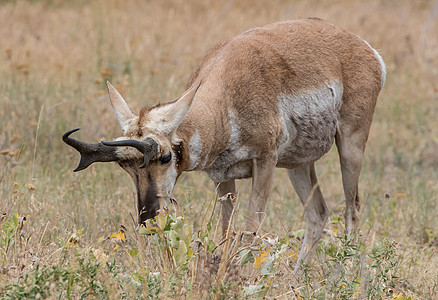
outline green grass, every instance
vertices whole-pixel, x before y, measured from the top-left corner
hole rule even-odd
[[[438,24],[431,1],[334,1],[275,1],[268,4],[262,1],[197,1],[187,2],[81,1],[10,1],[0,4],[0,121],[0,237],[0,296],[7,298],[158,298],[274,298],[337,299],[341,298],[400,299],[433,299],[438,292],[438,261],[436,253],[438,245],[438,163],[437,98]],[[193,228],[193,236],[184,240],[185,247],[174,239],[183,233],[168,227],[158,234],[144,236],[135,231],[135,190],[130,178],[114,164],[97,164],[79,173],[71,173],[78,161],[77,154],[62,143],[60,135],[68,129],[81,127],[78,138],[91,142],[118,137],[120,132],[105,92],[104,81],[109,78],[118,87],[136,113],[143,106],[174,99],[182,93],[193,66],[207,48],[220,39],[234,35],[251,27],[302,16],[320,16],[358,34],[379,50],[388,66],[388,78],[376,109],[360,181],[360,193],[362,197],[361,237],[356,241],[344,239],[342,223],[344,199],[337,154],[334,147],[316,166],[322,189],[330,210],[330,221],[313,260],[304,270],[304,276],[291,288],[297,252],[301,245],[300,234],[304,228],[303,208],[283,170],[276,170],[272,198],[267,207],[261,238],[248,251],[243,244],[221,244],[218,229],[219,208],[214,206],[214,185],[204,174],[188,173],[181,176],[174,193],[178,198],[179,208],[169,204],[169,224],[184,216],[183,228]],[[237,230],[244,221],[250,189],[250,180],[238,181],[239,203],[235,222]],[[117,250],[109,237],[122,228],[127,240]],[[192,253],[188,249],[200,241],[203,249]],[[266,259],[255,258],[263,253]]]

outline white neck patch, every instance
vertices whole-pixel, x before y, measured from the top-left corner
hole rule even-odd
[[[189,150],[188,148],[189,153],[189,157],[190,161],[189,170],[193,170],[199,165],[201,161],[202,147],[202,143],[199,132],[197,129],[194,134],[191,137],[189,143]]]

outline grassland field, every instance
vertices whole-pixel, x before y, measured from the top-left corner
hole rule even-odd
[[[246,299],[438,299],[438,1],[378,0],[361,1],[353,0],[193,1],[183,0],[158,1],[74,0],[2,1],[0,7],[0,296],[7,299],[20,298],[109,298]],[[106,94],[105,81],[110,80],[121,92],[136,114],[144,106],[175,99],[181,95],[192,70],[204,52],[216,42],[256,26],[310,16],[322,18],[358,34],[380,52],[388,68],[387,79],[376,108],[360,180],[360,195],[362,199],[361,235],[358,241],[344,240],[342,219],[345,206],[336,146],[316,164],[320,185],[330,210],[330,220],[315,257],[295,284],[291,285],[292,272],[304,227],[304,210],[289,181],[285,170],[276,170],[272,195],[267,207],[259,244],[244,252],[239,245],[226,243],[220,246],[217,231],[219,209],[215,204],[215,185],[203,173],[184,173],[174,191],[179,207],[169,205],[168,224],[178,224],[177,216],[184,216],[182,229],[168,228],[152,236],[144,236],[135,231],[135,188],[128,175],[115,164],[95,164],[85,171],[73,173],[79,158],[76,152],[61,142],[61,135],[67,130],[80,126],[79,139],[91,142],[110,140],[121,134]],[[236,212],[236,228],[245,220],[251,181],[238,181],[239,208]],[[196,239],[203,248],[199,252],[190,249]],[[225,245],[240,253],[233,257]],[[125,236],[112,235],[123,229]],[[177,245],[173,237],[178,233]],[[245,252],[249,262],[244,263]]]

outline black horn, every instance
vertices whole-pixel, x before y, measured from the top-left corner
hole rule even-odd
[[[144,168],[144,167],[148,166],[150,160],[156,159],[158,152],[158,143],[154,140],[149,138],[145,141],[132,140],[132,139],[109,142],[101,141],[102,144],[106,146],[116,147],[119,146],[127,146],[136,148],[139,151],[144,155],[144,161],[140,168]]]
[[[101,143],[97,143],[93,144],[79,141],[70,137],[71,134],[79,130],[81,128],[77,128],[66,132],[63,134],[62,139],[65,143],[74,148],[81,154],[81,158],[79,164],[76,169],[72,170],[75,172],[80,171],[86,168],[90,165],[95,162],[106,162],[117,161],[120,159],[116,152],[116,148],[105,145]]]

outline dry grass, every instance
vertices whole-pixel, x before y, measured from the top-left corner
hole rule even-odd
[[[135,233],[131,215],[135,215],[134,188],[128,177],[114,165],[97,165],[78,174],[71,173],[77,162],[77,155],[61,143],[60,135],[68,129],[81,126],[80,139],[91,141],[114,138],[120,134],[104,90],[104,79],[110,79],[120,89],[134,111],[138,112],[142,106],[173,99],[182,93],[193,66],[207,48],[219,40],[251,28],[281,20],[312,16],[326,19],[358,34],[379,50],[388,66],[388,78],[375,113],[360,184],[364,204],[362,226],[364,248],[371,249],[385,240],[395,241],[398,259],[396,292],[417,299],[432,299],[438,292],[438,260],[437,256],[438,210],[438,1],[373,0],[369,1],[182,1],[42,1],[8,1],[0,3],[0,152],[0,210],[2,227],[15,213],[28,217],[21,236],[0,258],[0,286],[19,281],[39,264],[43,267],[64,266],[71,269],[78,265],[74,257],[87,257],[87,252],[99,249],[116,260],[120,273],[127,276],[164,267],[150,262],[155,247],[152,241]],[[283,237],[304,227],[303,210],[283,170],[277,170],[272,202],[268,206],[263,231]],[[212,213],[201,205],[214,199],[214,186],[201,174],[185,174],[175,190],[182,212],[196,228],[205,231],[196,216]],[[336,151],[332,151],[317,165],[321,184],[333,218],[342,212],[343,198]],[[279,264],[278,269],[284,276],[268,276],[272,285],[266,297],[291,297],[289,267]],[[133,263],[127,253],[114,251],[106,238],[121,226],[127,227],[127,249],[138,248],[142,255]],[[99,269],[101,284],[111,290],[107,297],[119,298],[123,289],[119,275]],[[309,271],[311,282],[300,282],[306,287],[322,288],[316,283],[326,270],[327,258],[322,251]],[[236,217],[237,225],[243,221],[249,190],[249,181],[239,183],[240,208]],[[253,284],[267,279],[250,266],[246,265],[235,272]],[[227,286],[211,291],[204,285],[203,295],[226,295]],[[84,228],[78,245],[68,246],[71,235]],[[165,285],[160,295],[169,297],[171,288]],[[211,270],[215,270],[213,258],[204,257]],[[198,279],[199,274],[192,274],[181,281]],[[227,287],[238,297],[243,297],[235,287]],[[327,236],[320,247],[333,243]],[[313,297],[303,289],[303,297]]]

